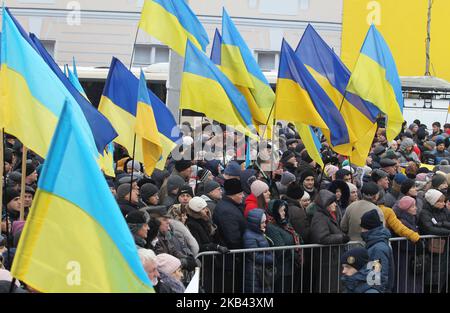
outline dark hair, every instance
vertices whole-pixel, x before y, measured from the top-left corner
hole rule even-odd
[[[256,199],[257,199],[257,204],[259,209],[260,208],[264,210],[267,208],[268,203],[266,203],[264,196],[264,194],[259,195]]]
[[[440,122],[437,122],[437,121],[433,123],[432,126],[436,126],[436,127],[440,128],[441,126]]]

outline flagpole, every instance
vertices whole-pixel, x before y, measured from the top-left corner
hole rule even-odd
[[[135,158],[136,138],[136,132],[134,135],[133,143],[132,160],[131,172],[130,187],[130,191],[129,202],[131,205],[131,198],[133,186],[133,180],[134,168]],[[136,44],[139,31],[139,22],[138,24],[133,44],[132,53],[129,66],[129,70],[131,71],[134,58]],[[125,167],[125,171],[127,170]]]
[[[262,139],[263,139],[270,120],[270,118],[272,114],[273,110],[275,106],[275,100],[274,103],[273,103],[267,119],[265,125],[267,126],[264,129],[264,130],[261,136],[259,137]],[[275,122],[275,117],[274,120]]]
[[[25,187],[26,171],[27,153],[27,149],[23,144],[21,171],[22,169],[21,187],[20,198],[21,202],[20,211],[20,215],[19,220],[22,221],[24,220],[24,205]]]
[[[0,136],[1,134],[0,143],[0,160],[1,164],[0,169],[0,199],[3,199],[3,193],[4,175],[6,171],[5,172],[4,152],[4,128],[2,128],[1,131]],[[3,214],[0,214],[0,226],[3,222]],[[1,231],[1,225],[0,227],[0,233]]]

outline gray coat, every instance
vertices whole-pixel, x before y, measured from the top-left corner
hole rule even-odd
[[[383,221],[383,225],[385,225],[384,219],[384,215],[380,208],[376,205],[371,202],[364,200],[360,200],[355,202],[354,202],[348,206],[340,224],[343,232],[347,233],[351,240],[352,241],[362,241],[361,234],[361,228],[360,226],[361,218],[365,213],[370,211],[376,209],[379,214],[381,221]]]

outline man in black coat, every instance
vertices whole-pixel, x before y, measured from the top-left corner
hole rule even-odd
[[[243,235],[246,229],[246,220],[245,220],[242,208],[243,192],[240,180],[236,179],[229,179],[224,182],[225,197],[218,202],[214,211],[213,218],[213,222],[217,225],[219,237],[222,245],[223,245],[230,249],[243,249]],[[226,257],[224,266],[225,268],[225,278],[224,276],[225,291],[231,292],[233,290],[238,291],[242,286],[242,261],[238,255],[235,255],[234,261],[232,257]],[[235,278],[233,282],[233,268],[235,271],[234,276]],[[221,274],[217,279],[220,279]]]

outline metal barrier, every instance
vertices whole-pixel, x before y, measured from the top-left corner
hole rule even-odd
[[[341,255],[351,248],[357,246],[364,246],[363,242],[350,242],[344,245],[320,245],[316,244],[250,249],[231,250],[229,254],[221,254],[215,251],[200,253],[197,257],[202,263],[200,283],[204,290],[209,293],[304,293],[335,293],[344,292],[340,278],[342,269],[340,262]],[[449,237],[421,236],[420,244],[413,244],[405,238],[393,238],[390,241],[394,259],[395,277],[389,277],[394,280],[394,286],[391,292],[398,293],[410,292],[408,293],[449,292]]]

